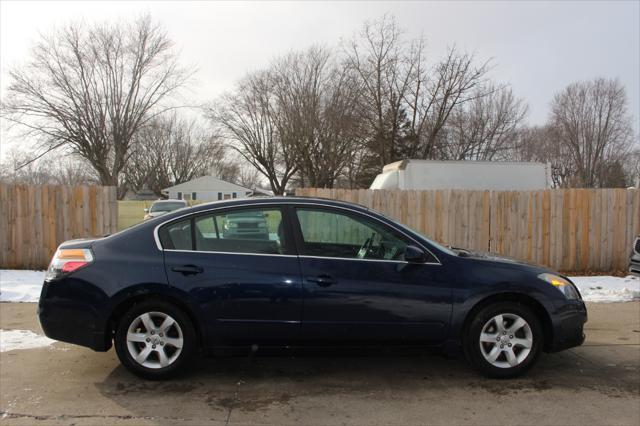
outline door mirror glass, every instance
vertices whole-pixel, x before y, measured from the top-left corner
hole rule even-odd
[[[422,263],[426,262],[427,258],[425,252],[421,249],[415,246],[411,245],[407,245],[405,250],[404,257],[407,262],[418,263]]]

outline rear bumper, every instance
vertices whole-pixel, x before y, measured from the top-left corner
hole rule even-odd
[[[582,345],[585,341],[584,326],[588,319],[586,307],[582,300],[574,300],[563,303],[557,310],[552,319],[553,325],[552,340],[546,348],[548,352],[555,352]]]
[[[105,328],[101,322],[97,320],[97,315],[91,306],[76,299],[67,297],[64,290],[65,284],[57,282],[53,283],[45,282],[42,291],[37,311],[39,322],[46,336],[52,339],[87,347],[97,351],[107,351],[111,346],[111,339],[106,335]]]

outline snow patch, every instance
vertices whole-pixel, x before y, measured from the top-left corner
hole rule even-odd
[[[45,271],[20,270],[0,270],[0,302],[38,302],[45,275]]]
[[[640,299],[640,277],[630,276],[622,278],[610,276],[584,276],[582,277],[570,277],[571,281],[577,286],[582,296],[583,300],[590,302],[603,302],[607,303],[614,302],[625,302]]]
[[[28,330],[4,330],[0,329],[0,352],[5,352],[15,350],[30,349],[49,346],[56,341],[40,335]]]

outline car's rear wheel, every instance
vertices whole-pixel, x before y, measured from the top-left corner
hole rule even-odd
[[[171,304],[161,301],[149,301],[133,305],[122,317],[116,330],[115,343],[116,351],[120,360],[125,367],[135,374],[147,379],[156,380],[169,378],[185,368],[194,355],[196,346],[196,336],[192,323],[185,313]]]
[[[470,363],[480,372],[490,377],[503,378],[515,377],[523,373],[535,363],[543,346],[543,334],[540,322],[536,315],[527,306],[514,302],[501,302],[487,306],[478,312],[472,320],[463,341],[465,354]]]

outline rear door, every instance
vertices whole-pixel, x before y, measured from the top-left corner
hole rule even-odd
[[[220,209],[195,215],[171,223],[158,230],[164,250],[166,272],[170,283],[186,292],[192,303],[199,307],[211,338],[236,343],[272,342],[282,340],[289,340],[297,336],[301,318],[302,288],[298,259],[294,252],[290,224],[279,207],[258,205],[247,208]]]

